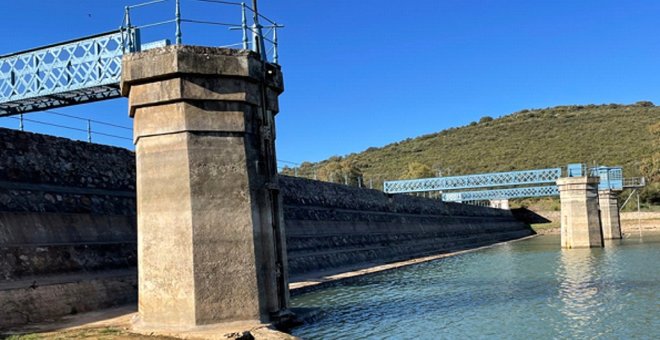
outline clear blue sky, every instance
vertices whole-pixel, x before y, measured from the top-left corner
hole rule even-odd
[[[465,125],[486,115],[495,117],[522,109],[569,104],[609,103],[630,103],[641,100],[660,101],[660,1],[548,1],[460,0],[380,1],[260,0],[261,11],[287,26],[280,34],[281,54],[286,90],[281,97],[281,111],[278,117],[278,158],[291,161],[320,160],[333,155],[342,155],[455,126]],[[43,0],[0,1],[0,54],[8,53],[113,29],[121,24],[123,5],[139,1]],[[57,110],[129,126],[125,99]],[[184,29],[184,43],[215,45],[238,42],[241,34],[214,28],[197,28],[187,25]],[[238,22],[238,13],[233,9],[183,0],[183,17]],[[169,3],[135,13],[135,19],[144,23],[173,16],[173,4]],[[84,123],[38,113],[25,117],[56,122],[84,128]],[[84,139],[84,133],[57,131],[27,123],[28,129]],[[101,142],[131,147],[130,141],[98,138]],[[172,28],[165,32],[144,33],[147,39],[160,34],[173,35]],[[2,126],[18,126],[15,120],[0,119]]]

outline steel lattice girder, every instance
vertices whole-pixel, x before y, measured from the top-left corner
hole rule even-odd
[[[389,193],[402,193],[451,190],[462,189],[485,188],[490,187],[552,183],[561,177],[561,168],[550,168],[545,169],[492,173],[447,177],[443,177],[409,180],[387,181],[384,184],[384,192]]]
[[[533,187],[511,188],[488,190],[474,191],[460,192],[444,193],[442,196],[442,200],[452,202],[473,201],[488,200],[507,199],[518,198],[537,197],[558,196],[559,194],[558,186],[541,186],[539,187]]]
[[[118,85],[121,74],[121,61],[128,39],[133,39],[134,32],[122,31],[115,31],[73,41],[0,57],[0,116],[10,115],[112,98],[119,97]]]

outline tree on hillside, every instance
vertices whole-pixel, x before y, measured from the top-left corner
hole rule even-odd
[[[492,117],[488,116],[484,116],[480,118],[479,123],[485,123],[490,122],[494,120]]]
[[[312,179],[315,178],[316,172],[316,170],[314,164],[310,162],[303,162],[299,167],[297,173],[298,176]]]
[[[354,186],[357,186],[362,179],[362,171],[355,160],[337,156],[333,156],[316,169],[317,179],[324,181],[346,184]]]
[[[347,159],[343,159],[345,161],[341,162],[343,178],[346,184],[353,186],[357,186],[362,179],[362,172],[356,161]]]
[[[656,151],[647,158],[642,160],[640,167],[640,171],[649,182],[645,188],[641,191],[641,197],[643,200],[652,204],[660,204],[660,151]],[[654,143],[656,150],[660,150],[660,122],[650,125],[649,130],[655,138]]]
[[[281,168],[280,167],[279,173],[283,175],[292,176],[294,175],[294,169],[289,167],[289,166],[286,165]]]
[[[406,172],[402,176],[403,179],[415,179],[424,178],[435,177],[435,172],[427,165],[416,161],[412,161],[414,162],[409,163]]]
[[[319,180],[323,181],[339,183],[343,183],[343,174],[341,162],[343,160],[342,157],[334,156],[330,158],[319,167],[317,171],[317,176]]]
[[[657,183],[660,182],[660,151],[656,151],[646,159],[642,160],[640,168],[641,173],[651,182]],[[656,148],[656,150],[660,150],[660,122],[650,125],[649,130],[655,138],[654,144]]]

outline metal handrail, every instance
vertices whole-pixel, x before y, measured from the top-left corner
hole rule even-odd
[[[645,186],[646,185],[646,181],[645,177],[634,177],[632,178],[624,178],[623,181],[623,188],[641,188]]]
[[[186,23],[221,26],[227,27],[231,30],[242,30],[242,38],[241,43],[222,45],[225,46],[242,46],[243,49],[250,49],[258,53],[264,61],[268,61],[268,54],[272,52],[271,61],[276,64],[279,63],[279,43],[277,30],[285,27],[284,26],[258,12],[256,5],[256,0],[253,0],[253,6],[249,6],[244,2],[236,2],[217,0],[185,0],[195,2],[211,3],[223,5],[237,6],[241,8],[241,24],[234,23],[188,18],[181,15],[181,2],[184,0],[175,0],[175,14],[174,18],[164,20],[159,22],[136,25],[132,22],[131,10],[135,8],[145,7],[170,1],[171,0],[155,0],[124,7],[124,16],[120,30],[123,31],[131,29],[141,29],[173,23],[175,24],[175,38],[176,44],[182,44],[182,24]],[[127,45],[132,48],[140,46],[139,42],[133,41],[129,41]],[[268,22],[270,25],[263,26],[258,22],[260,18]],[[268,33],[272,33],[272,37],[268,37],[262,31],[263,28],[269,29]],[[248,22],[248,12],[252,13],[252,23]],[[270,48],[266,49],[265,43],[271,44]],[[250,42],[248,37],[250,34],[252,38]],[[130,39],[134,38],[129,36]]]

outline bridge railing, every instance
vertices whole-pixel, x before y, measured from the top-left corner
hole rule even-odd
[[[154,0],[125,7],[122,29],[138,28],[142,31],[158,27],[171,25],[174,33],[172,36],[176,44],[182,44],[186,36],[184,24],[190,24],[208,26],[223,27],[229,31],[242,31],[242,37],[236,36],[220,43],[218,47],[250,49],[260,54],[263,60],[275,63],[279,63],[279,52],[278,29],[285,27],[260,13],[256,7],[256,1],[250,6],[243,2],[215,0]],[[155,21],[151,19],[145,21],[142,15],[136,15],[136,9],[145,7],[162,6],[167,4],[172,5],[174,9],[173,14]],[[187,15],[185,5],[196,3],[213,6],[202,12],[209,13],[215,13],[208,18],[195,18]],[[215,6],[219,6],[223,9],[228,9],[227,13],[235,14],[231,19],[224,20],[217,15],[223,11],[217,11]],[[215,36],[204,30],[205,35]],[[231,9],[236,9],[232,13]]]
[[[551,186],[526,187],[516,188],[509,188],[486,190],[442,193],[442,201],[458,202],[494,200],[503,199],[537,197],[558,196],[559,194],[558,187],[555,185]]]
[[[548,183],[554,183],[557,179],[561,177],[562,172],[561,168],[544,169],[493,173],[459,176],[429,178],[408,180],[387,181],[383,184],[385,193],[401,193],[466,189],[521,185],[532,185]]]
[[[135,30],[120,30],[12,54],[0,57],[0,116],[9,115],[45,109],[83,101],[87,102],[119,96],[118,84],[121,73],[121,57],[126,49],[129,38],[135,34]]]
[[[646,186],[646,182],[645,177],[636,177],[632,178],[624,178],[623,181],[623,188],[642,188]]]
[[[126,7],[121,26],[118,30],[26,51],[0,56],[0,116],[7,116],[118,97],[123,53],[133,52],[169,44],[169,40],[159,33],[157,41],[142,45],[141,40],[142,29],[152,28],[173,23],[175,27],[174,37],[177,44],[182,42],[182,23],[222,26],[228,32],[233,29],[241,30],[243,34],[236,44],[225,45],[220,47],[241,47],[245,49],[251,48],[262,56],[262,60],[269,61],[268,56],[272,52],[271,61],[277,63],[279,58],[278,49],[277,30],[283,26],[257,12],[256,1],[250,6],[237,2],[214,0],[186,0],[187,3],[207,3],[237,8],[236,16],[242,19],[232,23],[227,23],[214,20],[204,20],[189,18],[181,15],[180,0],[155,0]],[[160,3],[175,4],[174,16],[162,21],[146,23],[137,26],[132,18],[131,11],[138,8],[156,5]],[[267,25],[263,26],[260,21],[266,21]],[[272,38],[268,37],[271,32]]]

